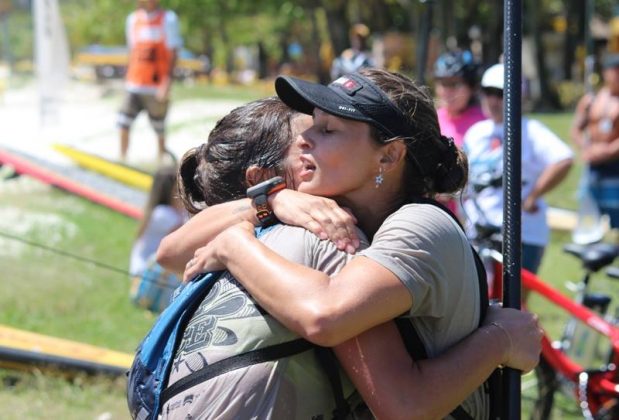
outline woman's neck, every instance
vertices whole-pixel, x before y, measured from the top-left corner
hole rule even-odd
[[[357,219],[359,227],[367,236],[371,240],[375,234],[387,217],[398,209],[404,203],[399,194],[388,192],[386,188],[382,191],[378,190],[374,193],[358,197],[337,197],[336,200],[340,206],[349,208]]]
[[[461,116],[466,110],[468,108],[456,108],[458,109],[451,107],[445,107],[447,114],[449,117],[454,118]]]

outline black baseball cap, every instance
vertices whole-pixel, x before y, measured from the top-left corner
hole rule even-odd
[[[410,123],[404,115],[387,96],[387,95],[370,80],[359,73],[352,73],[341,77],[332,82],[328,86],[288,76],[279,76],[275,82],[276,93],[283,102],[292,108],[302,113],[311,115],[316,107],[329,114],[348,119],[365,122],[375,127],[391,138],[398,137],[413,137],[417,130]]]

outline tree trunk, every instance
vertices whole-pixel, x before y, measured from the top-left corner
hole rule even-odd
[[[458,47],[465,49],[469,49],[470,45],[469,29],[474,25],[479,24],[479,13],[478,11],[481,0],[470,0],[467,5],[467,12],[463,19],[462,24],[457,26],[455,31],[455,35],[457,38]],[[493,1],[494,6],[500,8],[501,12],[501,29],[502,27],[502,20],[503,16],[502,11],[502,2]],[[497,22],[491,22],[491,28],[494,28]],[[497,38],[493,38],[495,43]],[[454,7],[453,3],[451,6]]]
[[[222,41],[223,47],[226,52],[225,67],[228,76],[230,76],[234,70],[234,53],[232,45],[230,43],[229,37],[227,32],[226,19],[224,17],[228,15],[227,4],[225,0],[219,1],[219,6],[222,13],[222,18],[218,20],[220,36]]]
[[[327,22],[328,29],[334,53],[336,56],[349,47],[348,32],[350,25],[347,18],[345,1],[323,1]]]
[[[546,68],[545,53],[545,48],[542,37],[542,30],[538,16],[540,12],[539,7],[539,3],[535,0],[528,0],[527,5],[528,20],[531,27],[535,49],[535,59],[539,81],[540,93],[540,97],[534,105],[534,110],[555,110],[560,108],[558,97],[556,91],[552,90],[548,81],[548,72]]]
[[[455,37],[457,25],[454,17],[455,15],[455,7],[454,0],[441,0],[441,28],[440,26],[441,33],[441,37],[444,44],[451,37]]]
[[[309,53],[314,57],[313,61],[316,66],[315,71],[318,81],[322,84],[327,84],[330,80],[329,68],[324,67],[320,53],[321,40],[316,15],[316,8],[307,9],[311,21],[312,39],[315,41],[310,44]]]
[[[419,35],[417,38],[416,59],[417,71],[416,77],[420,84],[426,84],[426,70],[428,66],[428,50],[430,39],[430,34],[432,30],[433,17],[434,13],[434,2],[430,0],[425,2],[424,6],[419,14]]]
[[[572,80],[572,66],[575,60],[575,52],[580,40],[584,39],[582,22],[584,21],[583,16],[586,14],[583,6],[585,2],[581,0],[569,0],[566,6],[566,19],[567,27],[565,32],[565,36],[563,56],[563,75],[565,79]]]
[[[258,79],[265,79],[268,75],[267,63],[268,59],[267,55],[266,50],[262,41],[258,41],[257,45],[258,55]]]
[[[492,15],[490,18],[490,28],[483,41],[484,48],[483,49],[483,58],[484,64],[489,65],[497,63],[503,51],[503,23],[504,17],[503,2],[492,2]],[[476,10],[472,10],[471,13],[476,13]]]

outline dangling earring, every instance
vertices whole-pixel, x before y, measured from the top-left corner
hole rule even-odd
[[[379,168],[379,173],[376,177],[375,175],[375,188],[379,188],[382,183],[383,183],[384,179],[383,174],[383,169],[381,165]]]

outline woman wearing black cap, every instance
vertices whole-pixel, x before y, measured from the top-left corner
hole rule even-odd
[[[537,328],[522,328],[516,341],[499,323],[488,323],[478,331],[481,335],[494,334],[498,340],[483,341],[484,353],[462,344],[454,356],[458,373],[439,364],[416,361],[414,369],[401,369],[412,362],[407,352],[393,348],[389,355],[377,354],[382,338],[395,332],[392,324],[380,325],[402,314],[409,316],[430,358],[439,355],[477,329],[481,311],[475,261],[470,246],[456,221],[442,210],[423,201],[437,194],[461,189],[466,180],[466,160],[451,140],[441,136],[431,98],[408,78],[381,70],[366,70],[337,80],[327,87],[291,78],[279,78],[276,83],[277,93],[285,103],[304,113],[313,113],[315,124],[296,141],[300,149],[297,187],[299,191],[331,197],[352,210],[361,229],[372,238],[372,245],[358,254],[339,274],[334,277],[285,260],[254,239],[252,225],[246,223],[230,228],[197,252],[185,274],[187,279],[199,272],[226,266],[266,310],[293,331],[318,344],[337,347],[336,352],[349,374],[356,374],[355,384],[377,417],[443,417],[462,401],[465,411],[475,418],[487,418],[488,398],[481,389],[469,394],[500,363],[524,370],[531,370],[539,353],[540,333]],[[423,378],[433,378],[434,390],[427,389]]]

